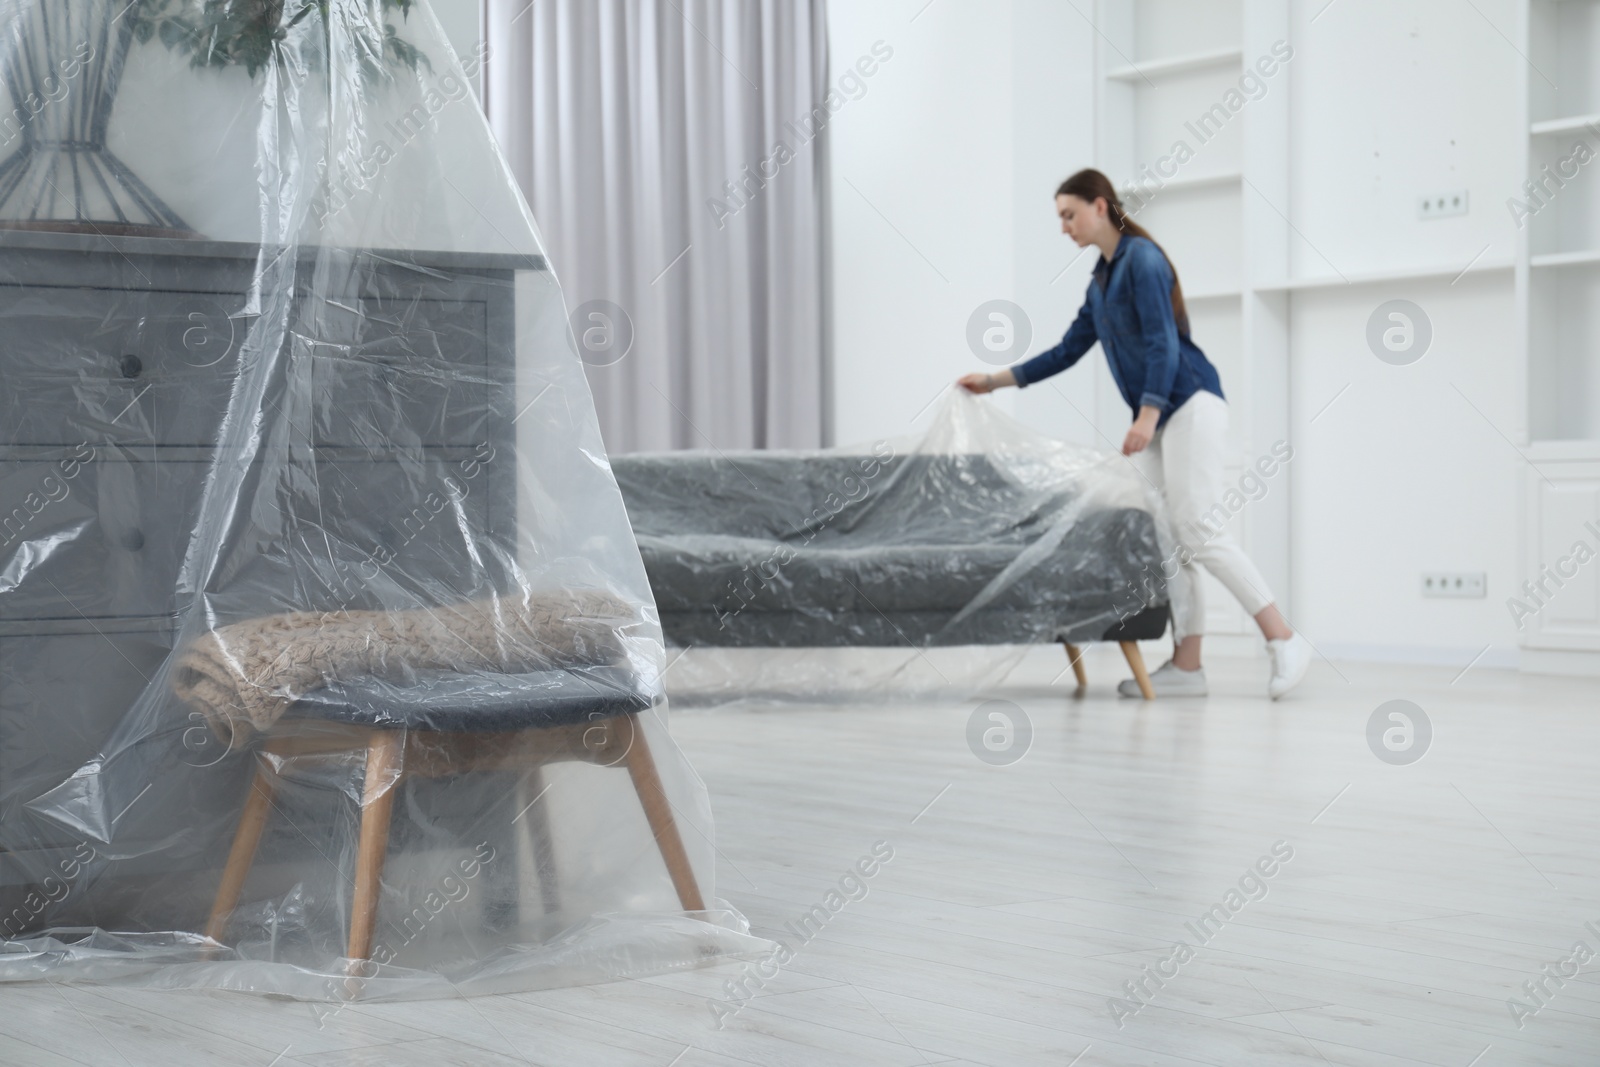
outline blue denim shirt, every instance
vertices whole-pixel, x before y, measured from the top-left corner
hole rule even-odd
[[[1176,328],[1170,296],[1174,275],[1161,250],[1146,237],[1122,236],[1109,262],[1100,256],[1079,314],[1058,345],[1011,368],[1018,386],[1027,386],[1073,366],[1098,339],[1120,392],[1136,416],[1141,406],[1153,406],[1161,412],[1158,427],[1199,390],[1223,396],[1218,373],[1200,349]]]

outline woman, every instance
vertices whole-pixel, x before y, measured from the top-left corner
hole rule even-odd
[[[979,395],[1006,386],[1026,387],[1073,366],[1098,339],[1103,347],[1115,382],[1136,416],[1122,446],[1123,455],[1138,456],[1146,477],[1162,491],[1179,545],[1180,572],[1189,592],[1185,609],[1173,622],[1175,649],[1172,658],[1150,676],[1157,695],[1206,695],[1206,683],[1201,661],[1204,609],[1195,563],[1203,564],[1254,617],[1266,640],[1273,665],[1268,694],[1276,700],[1303,680],[1311,659],[1309,643],[1290,629],[1274,602],[1263,577],[1225,528],[1210,529],[1203,514],[1222,499],[1228,413],[1217,371],[1189,336],[1187,315],[1174,267],[1148,233],[1126,216],[1112,183],[1099,170],[1083,169],[1058,188],[1055,202],[1063,231],[1081,247],[1096,245],[1101,251],[1084,305],[1058,346],[998,374],[966,374],[958,384]],[[1124,695],[1139,696],[1137,684],[1130,679],[1119,686]]]

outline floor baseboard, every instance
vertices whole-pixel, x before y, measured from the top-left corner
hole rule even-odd
[[[1523,673],[1531,673],[1583,677],[1600,677],[1600,652],[1580,650],[1523,649],[1521,667]]]
[[[1524,651],[1517,648],[1470,646],[1400,645],[1334,642],[1319,646],[1319,651],[1329,659],[1356,662],[1380,663],[1425,666],[1453,666],[1461,668],[1468,666],[1516,670],[1522,667]]]

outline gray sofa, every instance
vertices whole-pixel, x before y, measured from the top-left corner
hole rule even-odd
[[[1142,683],[1144,673],[1134,641],[1160,637],[1167,625],[1168,605],[1155,526],[1148,513],[1135,509],[1083,510],[1058,543],[980,607],[957,618],[1021,553],[1072,513],[1073,492],[1060,477],[1037,487],[980,454],[894,456],[759,452],[729,454],[685,452],[614,457],[613,467],[637,537],[668,642],[680,646],[745,647],[930,646],[1064,642],[1083,683],[1076,644],[1096,640],[1118,640]]]

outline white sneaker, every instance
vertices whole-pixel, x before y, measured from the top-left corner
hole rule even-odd
[[[1286,694],[1304,679],[1312,659],[1312,649],[1308,642],[1296,632],[1289,639],[1269,640],[1267,646],[1272,663],[1272,671],[1269,683],[1269,696],[1275,700]]]
[[[1156,695],[1170,697],[1207,696],[1207,687],[1203,668],[1190,671],[1179,669],[1169,660],[1149,676]],[[1118,690],[1123,697],[1142,697],[1137,681],[1132,678],[1119,683]]]

